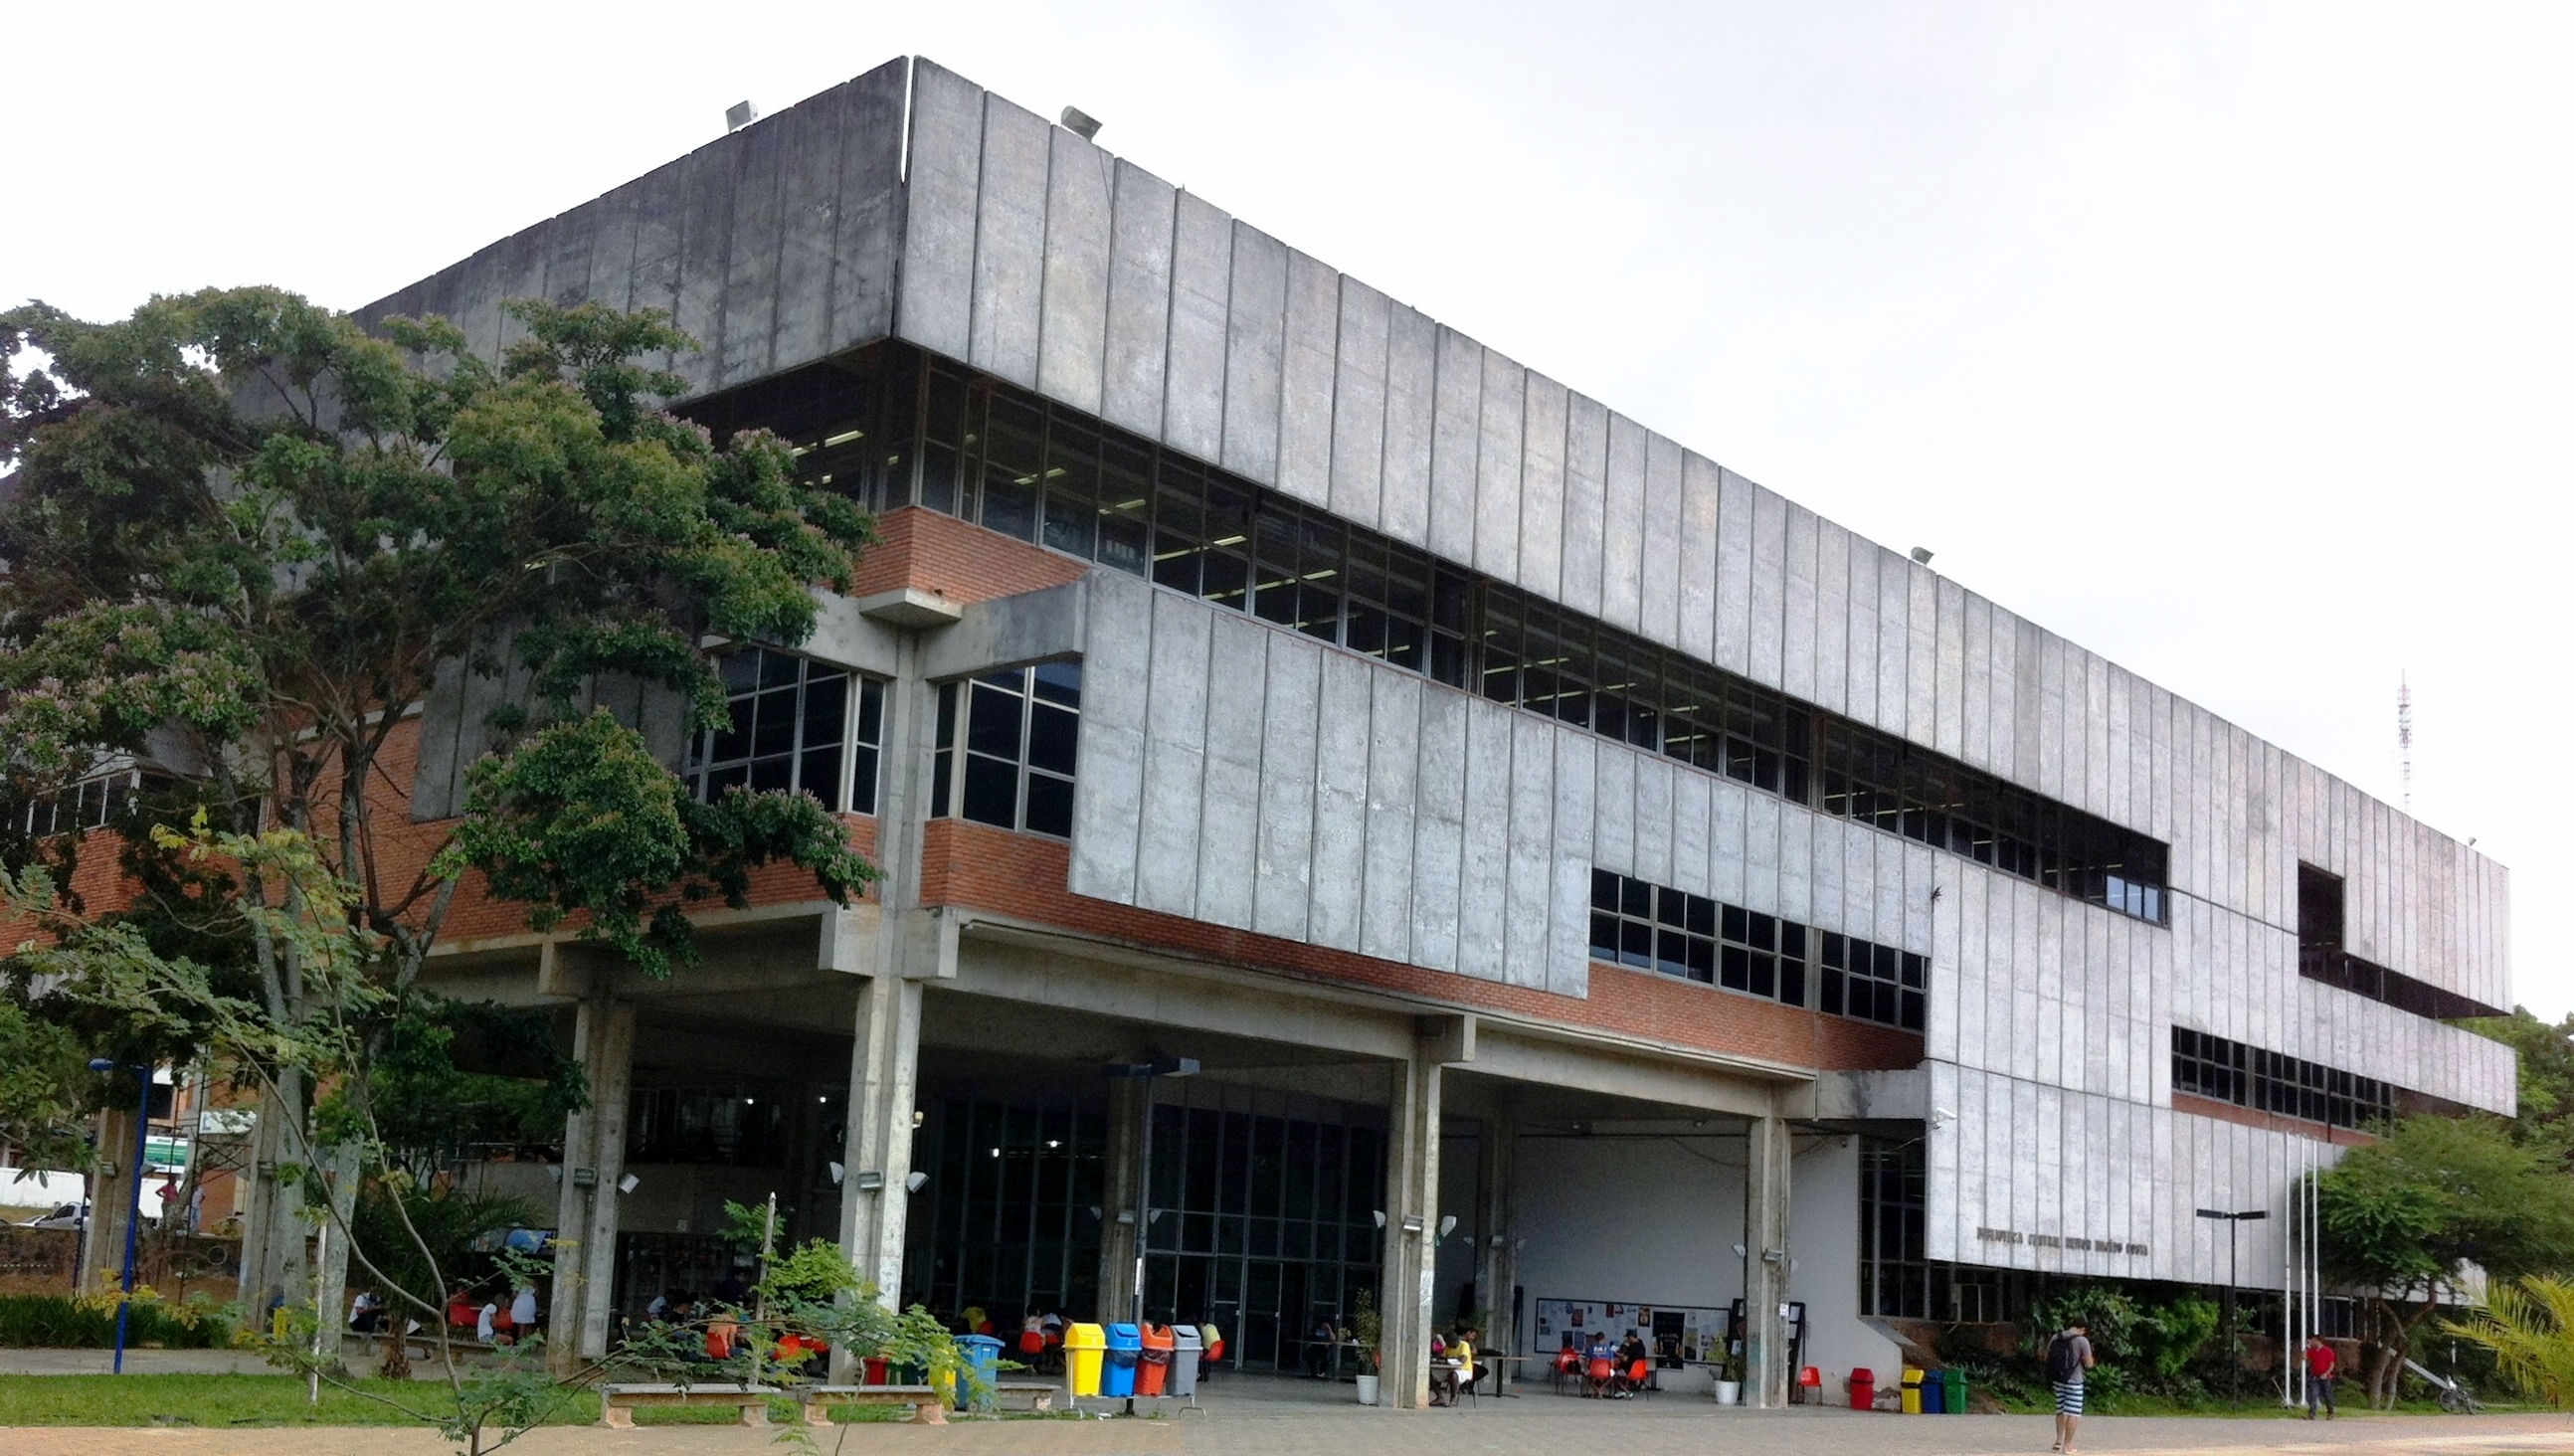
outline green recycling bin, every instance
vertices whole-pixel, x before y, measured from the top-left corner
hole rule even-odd
[[[1952,1367],[1941,1372],[1940,1379],[1943,1386],[1944,1412],[1952,1414],[1966,1413],[1967,1387],[1965,1373],[1960,1369]]]

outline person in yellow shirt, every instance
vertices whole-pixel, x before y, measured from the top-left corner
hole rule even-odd
[[[1434,1391],[1433,1405],[1453,1405],[1463,1390],[1472,1386],[1479,1376],[1473,1343],[1480,1331],[1469,1325],[1460,1327],[1445,1348],[1445,1363],[1435,1368],[1436,1384],[1444,1394]]]

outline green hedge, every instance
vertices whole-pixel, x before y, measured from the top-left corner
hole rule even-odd
[[[0,1347],[75,1348],[107,1348],[115,1344],[117,1314],[112,1304],[103,1310],[79,1304],[64,1296],[17,1295],[0,1297]],[[223,1319],[208,1315],[190,1325],[159,1306],[144,1304],[131,1307],[126,1338],[129,1347],[156,1345],[171,1348],[214,1348],[229,1345],[231,1329]]]

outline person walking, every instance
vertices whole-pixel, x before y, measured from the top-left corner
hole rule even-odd
[[[2326,1420],[2335,1418],[2334,1390],[2333,1386],[2337,1363],[2337,1355],[2332,1346],[2317,1333],[2309,1336],[2303,1355],[2307,1370],[2305,1419],[2314,1419],[2319,1400]]]
[[[2052,1449],[2070,1456],[2075,1452],[2075,1433],[2084,1410],[2085,1371],[2096,1363],[2084,1321],[2072,1321],[2051,1338],[2045,1354],[2046,1374],[2054,1395],[2056,1440]]]

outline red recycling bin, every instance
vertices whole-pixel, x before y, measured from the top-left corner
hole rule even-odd
[[[1873,1410],[1876,1391],[1874,1372],[1871,1368],[1857,1368],[1852,1372],[1849,1383],[1851,1408],[1855,1410]]]
[[[881,1357],[864,1357],[862,1361],[863,1375],[863,1384],[870,1386],[880,1386],[887,1383],[887,1360]]]

